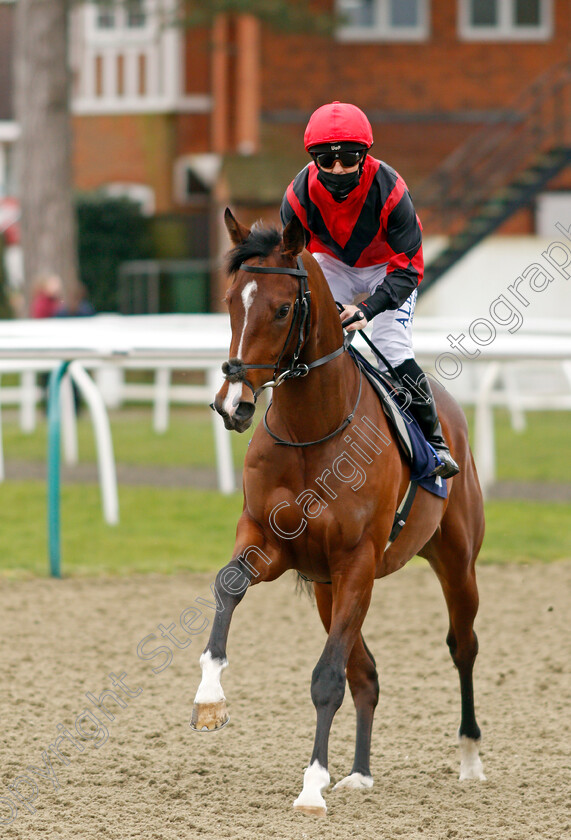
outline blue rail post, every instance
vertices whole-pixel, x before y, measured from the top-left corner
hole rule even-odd
[[[60,432],[61,426],[60,393],[61,382],[68,369],[70,362],[65,360],[59,367],[51,372],[49,380],[48,399],[48,538],[50,570],[52,577],[61,578],[60,509]]]

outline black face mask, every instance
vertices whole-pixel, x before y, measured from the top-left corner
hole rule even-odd
[[[350,192],[358,186],[360,180],[362,169],[361,165],[355,172],[344,174],[336,174],[325,172],[319,168],[318,179],[330,193],[336,202],[343,202],[348,196]]]

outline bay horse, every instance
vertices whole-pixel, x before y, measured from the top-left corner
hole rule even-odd
[[[460,779],[485,779],[479,752],[480,730],[475,718],[472,671],[479,646],[473,627],[478,607],[475,562],[484,534],[483,502],[462,410],[443,387],[433,384],[441,425],[461,473],[448,481],[448,498],[442,499],[419,487],[404,528],[392,543],[389,539],[395,514],[409,484],[410,471],[373,389],[346,351],[338,310],[319,264],[304,248],[304,231],[296,216],[283,230],[257,225],[251,230],[239,223],[227,208],[224,219],[232,244],[228,267],[232,282],[226,294],[232,332],[229,361],[224,363],[225,380],[213,403],[228,428],[242,433],[251,425],[256,399],[264,387],[273,387],[273,398],[249,445],[243,472],[244,501],[231,561],[219,571],[214,588],[217,607],[208,643],[200,659],[202,678],[196,694],[190,726],[197,731],[219,729],[229,721],[220,675],[227,664],[226,648],[231,616],[251,585],[276,579],[291,568],[312,582],[319,614],[328,638],[312,675],[311,694],[317,717],[313,752],[294,809],[323,816],[327,808],[322,792],[329,784],[328,743],[333,717],[342,703],[347,679],[356,709],[356,742],[353,769],[334,788],[369,789],[373,783],[369,764],[373,716],[380,692],[375,662],[361,633],[375,580],[397,571],[417,554],[427,559],[440,581],[449,614],[448,648],[459,673],[461,694]]]

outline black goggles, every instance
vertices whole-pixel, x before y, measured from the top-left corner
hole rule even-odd
[[[315,153],[311,153],[318,166],[327,169],[332,168],[338,159],[342,166],[348,168],[358,164],[364,155],[366,150],[361,150]]]

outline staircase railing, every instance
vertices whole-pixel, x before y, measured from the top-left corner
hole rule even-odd
[[[420,210],[423,221],[433,232],[455,233],[495,191],[508,184],[527,167],[531,166],[541,153],[557,146],[571,146],[571,58],[563,63],[551,67],[518,96],[502,119],[494,125],[488,125],[476,132],[460,146],[426,179],[414,189],[415,206]]]

